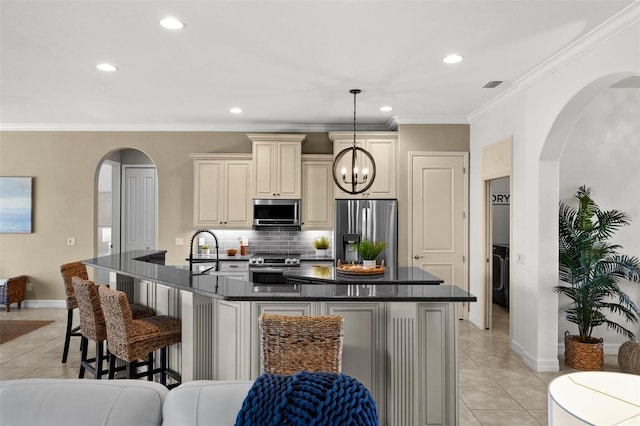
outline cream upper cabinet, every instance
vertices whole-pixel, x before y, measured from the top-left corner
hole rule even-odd
[[[194,164],[194,226],[199,227],[250,229],[252,225],[251,201],[252,197],[252,154],[191,154]]]
[[[344,192],[334,185],[336,198],[397,198],[397,132],[356,132],[356,139],[357,146],[366,150],[373,156],[376,168],[376,174],[373,185],[365,193],[353,195]],[[340,151],[353,145],[353,132],[329,132],[329,139],[333,142],[334,158]],[[360,155],[356,165],[361,173],[364,168],[368,168],[370,175],[373,167],[364,155]],[[343,167],[349,172],[351,168],[351,155],[346,155],[338,165],[336,170],[339,174]]]
[[[306,135],[302,134],[248,134],[249,138],[253,144],[254,176],[254,198],[284,198],[297,199],[301,198],[302,177],[301,164],[301,145]]]
[[[329,154],[306,154],[302,156],[302,230],[329,230],[333,229],[333,218],[334,212],[333,203],[334,199],[332,171],[333,156]]]

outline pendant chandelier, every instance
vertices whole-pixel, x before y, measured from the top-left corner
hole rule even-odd
[[[363,148],[357,146],[356,137],[356,95],[362,92],[358,89],[353,89],[349,92],[353,94],[354,100],[353,131],[353,145],[340,151],[334,159],[333,168],[333,179],[337,186],[343,191],[350,194],[359,194],[368,190],[372,185],[375,179],[376,173],[376,169],[375,162],[371,154]],[[338,168],[341,163],[351,167],[349,171],[344,165],[338,174]],[[359,164],[364,166],[361,171],[358,169]],[[371,171],[365,164],[370,163]]]

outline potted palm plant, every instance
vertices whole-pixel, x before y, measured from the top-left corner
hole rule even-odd
[[[602,211],[591,197],[591,188],[581,186],[574,196],[576,203],[560,203],[559,218],[559,277],[561,284],[554,287],[554,291],[567,296],[570,302],[566,312],[566,320],[578,326],[578,335],[565,334],[565,362],[568,367],[584,370],[601,370],[603,366],[603,340],[592,337],[593,329],[602,324],[633,340],[634,334],[623,325],[607,317],[607,312],[618,314],[632,324],[638,323],[639,308],[619,286],[620,281],[627,280],[634,282],[640,282],[640,262],[638,258],[620,253],[621,246],[609,242],[610,237],[621,227],[629,225],[630,219],[626,213],[618,210]]]
[[[356,250],[363,260],[363,267],[375,267],[376,263],[376,259],[379,254],[387,247],[387,243],[379,241],[373,241],[362,239],[356,246]]]

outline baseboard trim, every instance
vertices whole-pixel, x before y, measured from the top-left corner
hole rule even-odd
[[[468,320],[473,324],[480,329],[483,329],[482,325],[481,327],[482,322],[480,317],[471,313],[470,312]]]
[[[522,358],[524,363],[533,370],[537,372],[556,372],[560,370],[559,361],[557,358],[545,359],[539,359],[526,352],[522,346],[518,342],[511,340],[511,347],[512,351]]]
[[[49,300],[45,299],[27,299],[23,301],[23,305],[27,308],[66,308],[66,300],[57,300],[53,299]]]

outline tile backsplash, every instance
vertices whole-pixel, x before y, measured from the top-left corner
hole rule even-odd
[[[293,231],[286,228],[275,228],[267,231],[263,230],[212,230],[216,235],[218,239],[221,253],[228,248],[239,248],[240,244],[238,240],[239,237],[248,237],[249,243],[247,250],[248,255],[259,252],[272,252],[299,253],[302,255],[314,255],[316,251],[312,241],[325,235],[331,242],[328,254],[333,255],[333,231]],[[214,243],[213,238],[205,232],[198,236],[204,238],[205,242],[213,247]]]

